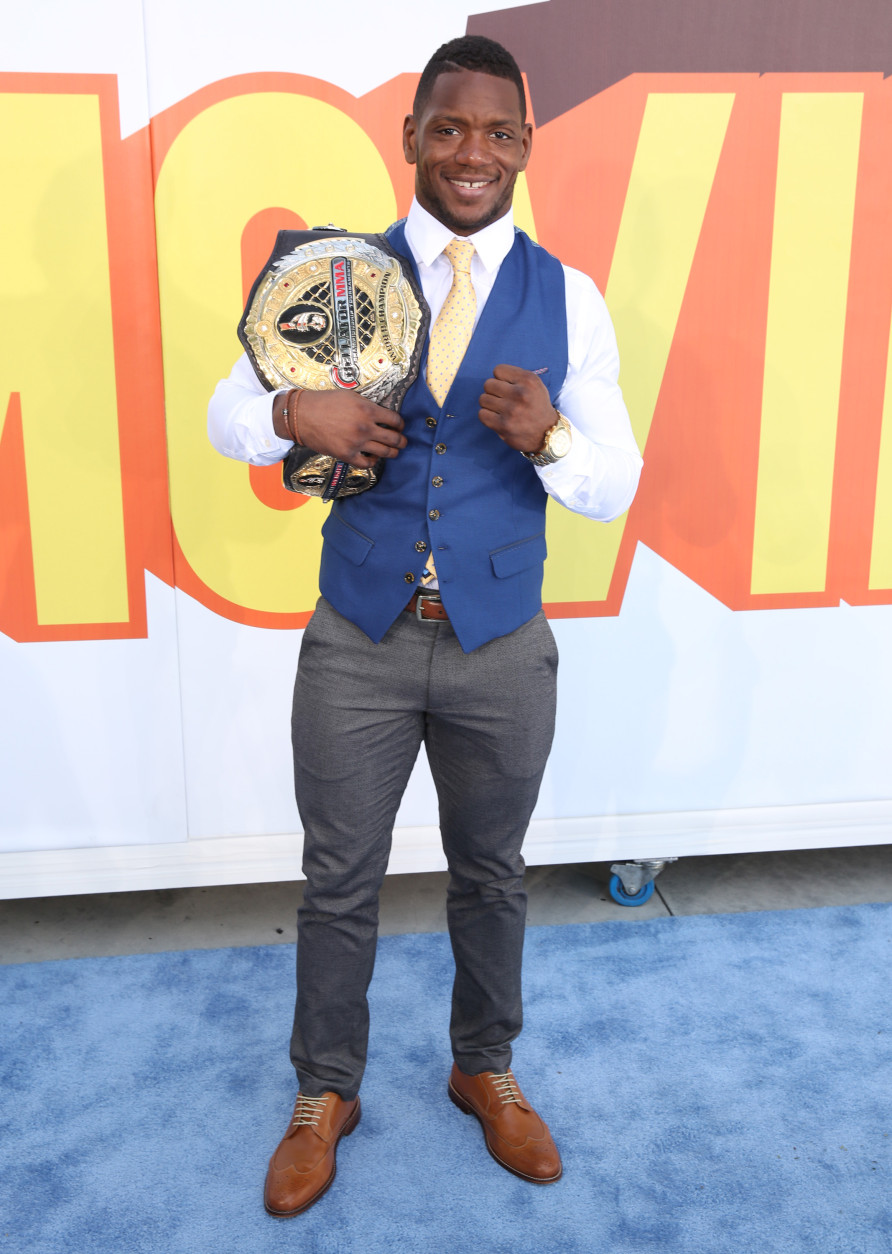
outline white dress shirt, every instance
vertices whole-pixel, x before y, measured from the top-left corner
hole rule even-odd
[[[612,323],[603,300],[590,277],[564,265],[569,352],[568,369],[556,406],[573,427],[571,448],[565,457],[546,467],[535,467],[546,491],[568,509],[602,521],[610,521],[628,508],[635,493],[642,464],[618,382],[619,360]],[[272,395],[264,389],[245,354],[226,378],[219,383],[209,405],[208,426],[211,443],[224,455],[260,466],[282,461],[293,445],[275,435],[272,419]],[[423,293],[430,308],[433,326],[452,285],[452,267],[443,250],[454,234],[413,200],[406,222],[406,240],[417,265]],[[513,214],[509,213],[470,237],[475,246],[471,269],[479,319],[503,261],[514,244]]]

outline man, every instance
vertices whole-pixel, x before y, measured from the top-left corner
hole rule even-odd
[[[521,1030],[520,972],[526,902],[520,850],[552,741],[557,654],[540,604],[547,494],[573,510],[607,521],[629,507],[642,466],[619,390],[615,339],[602,299],[588,278],[563,266],[512,226],[511,206],[516,177],[528,164],[532,139],[518,66],[503,47],[479,36],[444,44],[422,74],[404,133],[405,159],[416,167],[415,199],[407,219],[390,230],[390,244],[413,263],[431,312],[431,336],[422,372],[396,415],[350,393],[264,394],[245,358],[217,388],[209,413],[210,436],[220,452],[259,464],[272,463],[299,443],[362,467],[388,458],[386,475],[373,490],[335,503],[325,524],[319,602],[303,639],[295,689],[293,731],[296,795],[304,827],[305,897],[299,914],[298,991],[291,1054],[301,1084],[292,1123],[270,1162],[264,1205],[275,1216],[295,1215],[313,1203],[334,1179],[336,1144],[357,1124],[368,1029],[367,990],[375,957],[378,892],[387,864],[394,817],[420,745],[424,742],[439,798],[441,834],[449,865],[448,924],[456,966],[450,1034],[455,1062],[447,1090],[455,1105],[480,1119],[489,1151],[502,1166],[527,1180],[547,1184],[561,1175],[559,1151],[510,1072],[511,1042]]]

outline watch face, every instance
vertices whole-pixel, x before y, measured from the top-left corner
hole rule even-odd
[[[561,458],[567,454],[571,445],[571,433],[562,426],[551,437],[548,444],[548,450],[557,458]]]

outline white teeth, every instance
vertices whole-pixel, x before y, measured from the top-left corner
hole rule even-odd
[[[474,182],[451,179],[449,181],[457,186],[475,189],[483,187],[488,184],[489,180]]]

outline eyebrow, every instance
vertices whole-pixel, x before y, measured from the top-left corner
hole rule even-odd
[[[431,118],[431,122],[436,123],[441,123],[445,122],[463,125],[468,121],[465,117],[443,114],[441,115],[435,115]],[[484,124],[488,128],[502,127],[502,128],[522,126],[517,119],[495,119]]]

